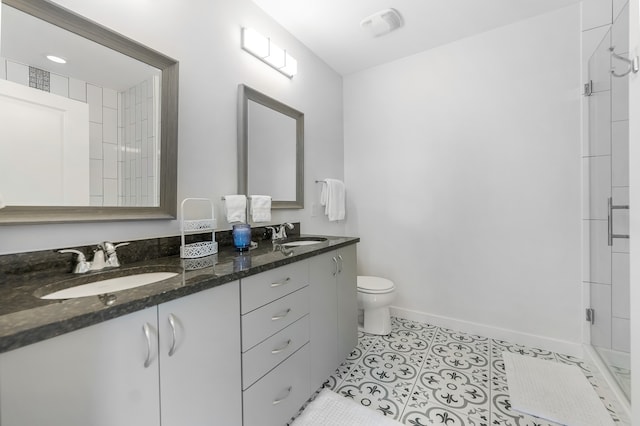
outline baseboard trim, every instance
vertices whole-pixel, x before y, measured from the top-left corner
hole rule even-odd
[[[422,322],[463,332],[506,341],[531,347],[543,349],[580,358],[584,358],[584,352],[582,343],[575,343],[516,331],[472,322],[438,315],[429,314],[424,312],[391,306],[390,309],[391,315],[410,320]]]

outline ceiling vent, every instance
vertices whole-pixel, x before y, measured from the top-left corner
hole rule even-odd
[[[384,35],[401,27],[404,23],[402,18],[398,11],[394,9],[385,9],[369,16],[363,19],[360,23],[361,27],[370,32],[372,35],[376,37]]]

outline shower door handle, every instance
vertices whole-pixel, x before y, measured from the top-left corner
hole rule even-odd
[[[629,239],[630,237],[629,235],[619,234],[613,234],[613,210],[618,209],[624,209],[629,210],[629,205],[613,205],[612,198],[613,197],[609,197],[608,200],[608,246],[613,246],[613,238],[618,238]]]

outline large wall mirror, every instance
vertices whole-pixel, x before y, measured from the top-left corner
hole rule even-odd
[[[270,195],[272,199],[272,208],[304,208],[304,178],[303,174],[304,158],[304,114],[245,85],[239,85],[238,92],[238,193],[248,195]]]
[[[177,215],[177,148],[178,62],[53,3],[43,0],[1,0],[0,23],[0,191],[6,207],[0,210],[0,224],[157,219],[170,219]]]

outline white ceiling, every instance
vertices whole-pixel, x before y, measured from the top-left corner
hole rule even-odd
[[[578,0],[252,0],[261,8],[339,73],[345,75],[416,53],[495,28],[537,15],[546,13],[580,1]],[[404,26],[389,34],[375,38],[360,27],[360,20],[374,13],[387,8],[393,8],[399,11],[404,20]]]
[[[19,63],[32,66],[58,74],[83,80],[87,82],[118,91],[125,90],[138,84],[153,75],[160,75],[160,70],[53,25],[6,5],[2,3],[2,12],[0,56]],[[46,59],[47,53],[62,57],[68,60],[67,64],[56,64]]]

